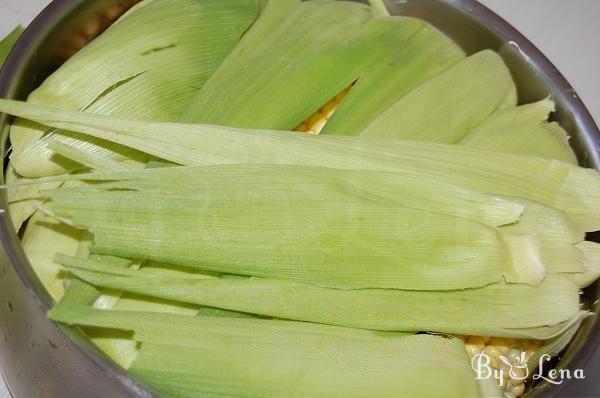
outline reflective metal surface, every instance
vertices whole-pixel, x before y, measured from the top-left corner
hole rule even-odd
[[[59,397],[69,398],[92,397],[155,397],[150,391],[131,379],[91,344],[77,329],[58,327],[46,319],[45,314],[49,306],[49,298],[35,276],[19,244],[18,238],[6,215],[0,215],[0,239],[4,248],[0,253],[0,363],[9,386],[16,398]],[[551,95],[557,102],[556,118],[573,136],[573,144],[583,166],[600,168],[600,132],[577,95],[560,73],[533,45],[507,23],[474,0],[387,0],[392,13],[418,17],[427,20],[446,33],[470,53],[486,48],[496,49],[504,58],[518,83],[520,101],[529,102]],[[134,0],[55,0],[28,28],[0,73],[0,97],[24,99],[81,44],[77,37],[88,30],[91,23],[107,24],[112,16],[106,12],[115,6],[127,9]],[[600,325],[595,317],[585,323],[562,358],[561,363],[572,369],[585,368],[600,342]],[[573,397],[600,396],[600,385],[590,373],[586,381],[567,381],[558,386],[543,384],[535,387],[530,396],[550,396]],[[2,155],[7,151],[8,120],[4,114],[0,119],[1,145]],[[598,283],[586,290],[584,300],[597,312]],[[0,195],[0,207],[6,208],[6,197],[4,191]],[[598,240],[598,235],[589,237]]]
[[[0,239],[4,248],[0,253],[0,364],[8,386],[15,398],[36,398],[40,397],[63,398],[98,398],[155,397],[145,387],[133,381],[120,369],[102,354],[78,329],[58,327],[45,317],[50,302],[49,298],[35,276],[20,246],[19,241],[7,215],[3,213],[0,217]],[[90,29],[91,24],[99,30],[106,26],[134,2],[127,0],[62,0],[54,2],[38,16],[23,35],[0,73],[0,97],[23,99],[36,87],[94,34]],[[7,119],[4,114],[0,119],[0,128],[2,133],[1,150],[4,155],[7,149]],[[0,193],[0,208],[7,208],[5,190]]]

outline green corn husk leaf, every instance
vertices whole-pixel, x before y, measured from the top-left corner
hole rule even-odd
[[[570,324],[561,334],[547,342],[533,355],[532,355],[527,364],[529,369],[537,369],[541,359],[544,363],[557,355],[567,347],[567,346],[572,340],[584,320],[592,316],[593,314],[589,312],[581,311],[578,316],[576,316]]]
[[[58,303],[83,305],[88,306],[92,306],[100,294],[99,289],[76,278],[69,277],[65,279],[65,292]],[[92,258],[97,258],[97,256],[91,257],[89,251],[93,237],[88,234],[80,243],[79,247],[76,253],[76,257],[85,259]],[[127,264],[130,265],[133,260],[127,260]],[[52,260],[56,262],[55,258]]]
[[[389,17],[390,13],[385,4],[383,0],[369,0],[369,3],[373,11],[373,14],[377,16],[384,16]]]
[[[227,164],[211,166],[192,166],[151,169],[146,171],[92,173],[66,177],[65,180],[79,180],[105,182],[104,184],[59,191],[57,195],[95,194],[99,191],[129,189],[177,196],[176,201],[186,195],[187,199],[196,198],[206,205],[216,206],[229,200],[231,206],[273,204],[283,203],[289,206],[318,206],[324,203],[353,203],[360,204],[379,203],[383,205],[405,207],[465,218],[491,226],[510,226],[522,217],[525,206],[509,199],[503,199],[450,185],[426,176],[370,170],[345,170],[320,167],[272,164],[268,165]],[[520,229],[520,233],[527,233],[527,229]]]
[[[77,277],[95,285],[178,301],[279,318],[377,330],[414,332],[421,331],[431,331],[456,334],[507,337],[520,337],[534,335],[543,339],[556,332],[557,325],[573,318],[579,312],[579,288],[573,281],[566,277],[550,275],[537,287],[519,284],[498,283],[481,288],[452,291],[417,291],[372,289],[360,290],[340,290],[296,283],[292,281],[256,278],[236,279],[197,279],[149,278],[142,276],[122,276],[111,273],[109,269],[101,271],[87,267],[76,267],[70,266],[69,270]]]
[[[81,260],[94,265],[101,264],[109,264],[114,270],[121,270],[130,268],[135,269],[139,269],[139,262],[112,256],[92,256],[86,259],[79,258]],[[100,291],[95,301],[93,302],[92,307],[100,309],[112,309],[118,304],[123,296],[123,292],[118,290],[113,289],[109,290],[105,289]],[[58,256],[58,255],[54,257],[56,262],[62,265]]]
[[[148,203],[166,199],[163,193],[127,191],[113,191],[80,195],[58,191],[50,195],[54,201],[52,209],[59,216],[65,215],[79,227],[88,228],[95,238],[93,253],[160,261],[209,271],[267,277],[283,277],[296,281],[343,288],[397,288],[431,290],[444,290],[483,286],[501,280],[509,260],[507,248],[497,231],[477,222],[408,208],[349,203],[304,207],[279,203],[264,206],[221,205],[179,195],[176,202],[168,201],[148,212]]]
[[[93,286],[75,278],[70,278],[66,284],[67,288],[64,295],[59,302],[62,304],[72,304],[83,305],[103,309],[109,309],[115,306],[122,297],[122,292],[106,290],[102,291]],[[113,270],[130,268],[139,269],[139,262],[133,260],[110,256],[89,255],[89,247],[93,238],[90,235],[90,240],[82,242],[76,257],[66,256],[70,259],[77,259],[88,264],[98,265],[101,264],[109,264]],[[55,251],[53,259],[56,263],[61,264],[59,256]]]
[[[287,6],[265,15],[265,21],[256,34],[250,29],[246,40],[231,54],[197,95],[184,115],[181,121],[220,124],[229,126],[292,129],[377,64],[399,50],[425,23],[416,19],[392,17],[373,17],[371,8],[361,4],[339,1],[309,1],[305,2],[286,2]]]
[[[180,397],[215,396],[272,396],[301,397],[310,396],[347,397],[411,395],[418,393],[421,397],[454,396],[476,396],[478,390],[470,369],[463,344],[460,340],[428,335],[409,336],[396,334],[378,334],[365,331],[292,322],[198,317],[193,319],[140,314],[135,317],[137,324],[133,325],[123,313],[111,313],[67,307],[56,307],[50,314],[53,319],[73,323],[109,324],[108,319],[113,326],[140,329],[143,339],[174,340],[161,325],[176,324],[181,326],[176,333],[184,337],[189,346],[143,343],[138,357],[129,370],[164,395]],[[427,387],[423,383],[425,378],[436,377],[436,386]]]
[[[134,362],[138,355],[137,343],[133,339],[130,332],[110,329],[84,328],[82,330],[91,341],[114,362],[123,368],[127,369]]]
[[[88,168],[104,171],[117,171],[130,170],[125,164],[125,162],[118,162],[108,157],[100,155],[87,151],[82,151],[73,145],[62,142],[59,140],[51,140],[47,147],[56,153],[56,154],[74,161]]]
[[[564,273],[576,273],[584,271],[581,253],[574,245],[584,240],[585,235],[581,229],[574,225],[564,212],[541,204],[537,202],[516,197],[503,197],[507,200],[523,205],[525,209],[518,222],[503,226],[498,230],[503,236],[507,234],[514,235],[533,235],[537,241],[542,262],[547,272],[551,274]]]
[[[580,252],[583,258],[583,267],[584,269],[582,273],[575,273],[570,275],[582,289],[583,288],[587,287],[596,281],[600,276],[600,244],[588,241],[583,241],[574,246]]]
[[[268,396],[303,397],[312,396],[335,397],[398,396],[452,397],[477,396],[477,386],[467,361],[463,343],[458,340],[435,336],[421,335],[417,336],[402,336],[378,349],[372,347],[376,342],[365,347],[360,343],[349,343],[342,347],[337,344],[324,344],[312,349],[303,347],[299,344],[263,346],[209,344],[191,349],[178,347],[143,344],[138,358],[130,369],[133,374],[139,376],[146,374],[155,375],[160,372],[175,376],[170,380],[165,377],[151,385],[159,388],[160,392],[169,394],[171,390],[178,396],[226,396],[245,397]],[[423,382],[434,374],[436,378],[436,386],[428,386]]]
[[[153,120],[176,120],[202,82],[206,81],[254,18],[259,7],[259,2],[238,0],[199,2],[188,0],[170,0],[166,2],[142,2],[133,8],[112,27],[68,62],[31,96],[30,101],[37,103],[46,103],[71,109],[84,109],[94,112]],[[20,120],[13,129],[13,142],[16,153],[26,151],[23,167],[37,168],[33,175],[47,175],[61,172],[66,169],[81,168],[80,164],[56,155],[49,144],[58,145],[62,144],[88,151],[87,159],[105,158],[108,163],[112,158],[119,160],[129,157],[145,162],[148,157],[115,144],[109,144],[102,140],[91,140],[72,133],[52,133],[53,140],[42,139],[36,142],[48,129]],[[16,231],[41,202],[37,200],[19,200],[10,207]],[[14,196],[37,195],[36,188],[14,189]],[[141,33],[151,21],[155,33],[151,38]],[[170,47],[163,42],[171,40],[177,42],[178,47]],[[137,37],[136,41],[121,39],[127,34]],[[214,21],[221,29],[213,30],[210,26]],[[194,21],[200,18],[208,22],[199,25]],[[177,65],[173,67],[172,60],[177,58]],[[207,29],[211,30],[210,35],[203,34]],[[157,45],[148,50],[153,42],[152,38]],[[13,161],[18,166],[18,154]],[[120,63],[113,63],[112,59],[119,59]],[[115,42],[123,43],[115,48]]]
[[[148,169],[158,168],[162,168],[175,166],[177,165],[173,163],[168,161],[156,158],[155,158],[148,162],[148,163],[146,167]]]
[[[29,217],[38,209],[42,206],[45,199],[40,193],[40,190],[58,188],[66,179],[61,178],[53,182],[45,184],[41,184],[36,183],[37,179],[29,179],[19,176],[16,172],[13,166],[9,163],[5,177],[8,185],[12,185],[7,191],[11,220],[16,231],[19,232],[22,226]],[[129,160],[118,162],[97,154],[92,151],[85,151],[73,146],[61,142],[57,140],[52,140],[47,147],[56,149],[57,154],[61,153],[66,160],[69,156],[71,160],[75,161],[79,160],[83,163],[87,163],[87,166],[101,170],[132,170],[139,169],[143,164]]]
[[[159,262],[147,261],[142,264],[141,270],[147,275],[151,275],[155,277],[182,277],[189,278],[208,279],[222,276],[223,274],[207,272],[202,272],[195,269]]]
[[[75,255],[79,246],[81,240],[87,232],[82,230],[75,229],[41,213],[37,212],[31,219],[21,241],[23,249],[31,265],[39,279],[54,300],[59,300],[64,293],[64,281],[61,275],[61,267],[54,260],[54,254],[56,250],[69,255]]]
[[[60,268],[53,259],[57,251],[79,256],[88,257],[83,249],[91,244],[91,235],[86,231],[66,224],[60,218],[50,217],[44,212],[35,212],[29,221],[23,235],[22,244],[25,254],[40,280],[53,300],[59,301],[65,292],[65,280]],[[66,181],[64,185],[68,188],[83,185],[84,181]],[[24,201],[35,203],[42,200],[34,199]],[[10,209],[12,213],[14,204],[10,203]]]
[[[233,318],[257,318],[257,316],[252,314],[248,314],[235,311],[226,310],[212,307],[202,306],[198,311],[198,316],[203,316]]]
[[[542,260],[539,243],[537,237],[533,235],[523,235],[504,233],[501,235],[505,244],[508,248],[511,254],[508,266],[504,273],[505,280],[512,283],[525,283],[533,285],[539,285],[544,279],[547,273],[547,270]]]
[[[54,213],[90,230],[95,238],[94,253],[152,260],[217,272],[268,277],[281,277],[326,286],[349,288],[398,288],[432,290],[443,290],[482,286],[500,280],[505,270],[508,253],[497,231],[476,221],[405,207],[404,203],[369,200],[368,189],[360,190],[360,181],[370,181],[369,173],[352,181],[358,182],[356,193],[336,193],[335,187],[344,185],[344,179],[313,185],[315,198],[304,201],[287,190],[294,185],[306,191],[301,181],[321,173],[302,169],[298,175],[288,167],[280,177],[277,169],[261,175],[259,166],[255,177],[245,166],[238,166],[210,168],[206,171],[176,178],[159,186],[157,182],[165,179],[130,181],[87,188],[56,190],[48,194],[53,201],[49,206]],[[170,174],[175,168],[157,169],[156,174]],[[248,189],[240,189],[247,175],[250,175]],[[263,175],[276,177],[264,184],[260,180]],[[256,191],[254,197],[234,192]],[[148,212],[148,203],[162,203]],[[387,189],[381,177],[377,182]],[[399,186],[411,185],[400,180]]]
[[[279,261],[289,261],[297,265],[310,258],[306,250],[294,242],[305,242],[315,250],[321,262],[326,260],[329,267],[346,256],[361,258],[357,251],[351,256],[344,247],[359,247],[344,240],[350,236],[339,232],[319,222],[330,220],[316,212],[320,209],[326,214],[331,211],[322,203],[332,203],[338,206],[372,207],[376,203],[413,208],[465,217],[482,222],[491,221],[492,225],[512,223],[517,220],[523,207],[509,202],[502,202],[466,191],[462,192],[426,178],[372,171],[338,170],[312,167],[265,165],[227,165],[208,167],[180,167],[135,173],[112,173],[80,177],[88,179],[124,179],[124,181],[100,186],[95,185],[87,189],[64,190],[50,196],[59,202],[57,209],[58,214],[75,216],[69,206],[80,207],[79,203],[96,204],[103,201],[118,204],[120,210],[109,210],[101,205],[83,211],[93,217],[87,220],[81,212],[78,222],[95,230],[96,211],[107,212],[106,221],[112,223],[113,211],[124,211],[127,193],[113,194],[109,191],[122,190],[136,191],[148,201],[155,198],[196,209],[201,208],[217,215],[211,220],[185,213],[191,223],[190,232],[197,235],[198,229],[195,223],[219,226],[225,229],[220,231],[202,229],[203,239],[214,242],[206,244],[205,253],[192,253],[184,259],[165,249],[163,258],[156,258],[152,247],[160,236],[146,237],[141,234],[124,237],[124,242],[134,242],[136,252],[126,251],[109,243],[98,233],[95,240],[104,248],[94,249],[106,253],[117,250],[120,255],[156,259],[181,264],[193,264],[217,271],[248,273],[261,276],[277,276],[271,273],[265,274],[250,266],[247,271],[236,268],[211,268],[217,260],[218,254],[209,261],[203,256],[215,248],[217,252],[240,251],[238,244],[249,244],[247,251],[260,263],[270,256],[273,260],[273,269],[279,269]],[[532,258],[538,259],[537,245],[522,237],[508,239],[510,230],[505,232],[504,241],[515,245],[509,281],[538,284],[543,278],[546,272],[541,260],[533,263]],[[261,228],[269,229],[269,221],[265,223],[264,210],[277,219],[274,232],[276,236],[271,239],[261,233],[236,235],[245,223],[241,208],[247,208],[256,219],[251,221],[249,226],[261,224]],[[284,221],[280,217],[281,211],[293,213],[300,205],[321,220],[315,220],[290,216]],[[312,245],[311,226],[304,232],[299,226],[308,219],[308,224],[319,225]],[[256,237],[258,245],[263,239],[275,241],[259,254],[254,243]],[[349,221],[348,228],[353,229],[352,214],[339,214],[339,222],[344,218]],[[131,228],[146,229],[142,221],[141,225],[120,226],[125,232]],[[431,257],[422,254],[423,264],[434,267]],[[230,221],[235,232],[228,236],[227,225]],[[402,287],[409,288],[420,286],[404,281]],[[455,228],[450,228],[449,237],[460,232]],[[229,266],[245,260],[232,258]],[[447,270],[449,260],[444,260],[441,270]],[[100,189],[108,193],[109,199],[103,199]],[[323,242],[337,247],[322,249]],[[402,257],[407,269],[413,263]],[[498,223],[498,210],[502,210],[503,217]],[[159,221],[160,225],[168,228],[169,222]],[[112,237],[111,242],[120,242],[122,238]],[[285,231],[285,225],[299,233]],[[178,247],[179,254],[189,250]],[[275,257],[267,253],[274,248]],[[176,221],[175,231],[182,225]],[[518,231],[520,236],[530,231]],[[394,244],[404,246],[399,239]],[[72,205],[62,202],[66,198]],[[233,241],[232,246],[228,246],[227,241]]]
[[[403,335],[399,333],[388,333],[303,322],[275,320],[266,320],[254,318],[242,318],[238,320],[230,318],[198,316],[192,317],[183,314],[149,311],[99,310],[77,305],[67,305],[62,303],[50,309],[49,316],[53,320],[71,325],[118,329],[132,332],[136,341],[185,347],[193,347],[204,343],[208,339],[215,342],[236,342],[262,339],[263,343],[272,342],[287,342],[301,339],[315,341],[325,338],[331,341],[360,341],[365,342],[385,336],[393,337]]]
[[[18,26],[0,41],[0,67],[1,69],[6,59],[10,53],[12,49],[23,32],[25,28]]]
[[[94,343],[114,361],[124,368],[128,369],[138,356],[138,346],[131,333],[126,331],[118,331],[106,326],[105,328],[84,328],[85,333],[91,338]],[[192,317],[198,312],[194,307],[186,307],[179,304],[174,304],[167,301],[129,295],[123,295],[110,309],[111,311],[118,311],[123,312],[131,316],[139,312],[163,313],[168,314],[177,314]]]
[[[75,278],[70,280],[63,296],[60,301],[61,304],[93,306],[97,308],[107,308],[106,302],[111,301],[111,308],[118,300],[120,294],[112,294],[113,297],[117,297],[116,301],[104,299],[99,300],[103,292],[99,289],[78,279]],[[77,259],[88,264],[104,264],[109,263],[113,270],[120,269],[126,269],[134,264],[134,261],[129,259],[121,259],[116,257],[106,256],[74,257],[68,256],[64,256],[70,259]],[[53,253],[53,261],[62,265],[61,259]],[[98,304],[100,300],[104,304]]]
[[[499,110],[461,141],[461,145],[469,147],[515,154],[536,156],[564,161],[573,164],[577,164],[577,159],[568,142],[568,135],[556,122],[548,123],[548,116],[554,109],[554,103],[549,98],[538,102],[517,107]]]
[[[264,204],[264,196],[267,191],[274,206],[280,203],[297,206],[317,206],[321,203],[338,203],[346,201],[350,198],[373,199],[379,203],[399,205],[469,218],[493,225],[505,225],[499,230],[506,240],[513,236],[519,237],[510,241],[516,244],[524,244],[512,253],[528,253],[523,256],[516,256],[510,276],[510,281],[538,284],[546,273],[546,260],[553,265],[547,270],[552,273],[583,271],[579,252],[572,244],[583,240],[583,234],[574,230],[569,220],[560,212],[532,202],[514,198],[522,204],[515,206],[510,202],[501,203],[481,196],[481,205],[477,201],[478,197],[474,192],[448,189],[438,181],[420,177],[383,172],[327,169],[311,167],[268,165],[227,165],[207,167],[178,167],[141,173],[115,173],[80,175],[87,180],[113,180],[122,179],[126,181],[88,188],[85,196],[77,196],[74,202],[85,202],[94,199],[99,189],[108,190],[121,189],[154,191],[165,200],[177,202],[184,196],[189,200],[195,191],[202,192],[199,197],[204,199],[207,191],[211,193],[210,203],[218,204],[227,201],[230,206],[252,206],[259,202]],[[526,248],[534,248],[539,245],[541,250],[540,257],[536,251],[529,253]],[[482,219],[478,210],[483,205],[486,214]],[[534,234],[536,242],[530,243],[526,236]],[[80,192],[64,191],[61,195],[76,195]],[[515,223],[522,208],[526,208],[519,222]],[[498,223],[498,209],[502,209],[503,216]],[[172,188],[166,180],[176,182]],[[208,201],[202,200],[201,206],[207,206]],[[537,259],[537,273],[534,264],[532,259]]]
[[[174,303],[163,300],[152,299],[129,295],[123,296],[121,292],[115,290],[102,292],[89,284],[82,285],[80,279],[74,279],[59,303],[64,304],[87,305],[95,308],[108,309],[122,305],[125,301],[128,307],[134,308],[136,302],[147,311],[192,315],[198,312],[197,308],[190,306],[175,305]],[[139,262],[124,258],[100,255],[94,255],[87,257],[75,257],[62,254],[57,254],[53,260],[58,264],[79,267],[87,266],[93,269],[109,269],[117,275],[136,275],[143,268],[143,274],[148,277],[163,278],[167,277],[176,278],[197,278],[201,279],[214,278],[214,275],[186,272],[167,264],[159,264],[145,263],[140,266]],[[113,301],[110,296],[118,298]]]
[[[25,179],[18,175],[10,163],[7,168],[5,177],[6,183],[14,186],[7,189],[7,195],[9,206],[9,213],[14,228],[17,233],[20,231],[23,224],[43,203],[45,199],[40,193],[40,189],[51,189],[58,188],[62,182],[51,182],[44,184],[34,184],[35,180]],[[26,184],[30,182],[33,184],[17,186],[17,184]]]
[[[410,140],[419,140],[454,144],[459,142],[498,109],[505,107],[516,106],[516,89],[509,70],[502,59],[494,51],[486,50],[469,57],[450,69],[434,77],[398,100],[364,129],[360,134],[370,136],[387,136]]]
[[[191,308],[178,306],[174,308],[174,303],[154,300],[150,302],[148,297],[135,296],[135,300],[126,294],[124,298],[122,296],[116,306],[122,305],[124,301],[134,310],[141,310],[142,307],[135,308],[134,304],[139,301],[146,311],[169,313],[180,313],[186,315],[191,315],[195,314],[203,316],[225,317],[254,318],[255,315],[209,307],[193,308],[193,312],[186,311]],[[76,278],[71,281],[71,285],[67,290],[60,303],[99,307],[94,305],[101,294],[99,289]],[[108,265],[111,271],[119,275],[137,275],[137,270],[129,269],[104,261],[111,258],[110,256],[93,256],[89,258],[77,258],[58,254],[55,259],[56,263],[74,266],[87,266],[94,268],[103,269]],[[169,277],[173,278],[182,277],[205,279],[212,275],[187,272],[167,264],[149,263],[142,264],[143,274],[149,277]],[[128,265],[132,264],[132,260],[122,259]]]
[[[479,391],[480,393],[479,397],[484,398],[505,398],[505,396],[502,392],[495,378],[491,377],[487,378],[483,378],[477,379],[479,387]]]
[[[248,0],[166,0],[146,2],[131,12],[71,58],[30,96],[29,102],[116,116],[124,116],[145,120],[176,120],[202,85],[212,74],[256,18],[260,6],[258,1]],[[30,177],[58,174],[78,166],[73,163],[62,164],[54,159],[54,152],[47,147],[46,140],[37,141],[49,130],[21,120],[14,125],[11,134],[14,150],[12,161],[19,174]],[[98,154],[118,160],[133,158],[144,162],[148,159],[136,151],[100,140],[85,138],[80,135],[62,131],[51,133],[55,138],[73,146],[85,148]]]
[[[274,396],[296,397],[317,396],[353,398],[368,396],[371,392],[385,396],[392,396],[396,393],[406,396],[416,395],[424,398],[477,396],[477,390],[472,385],[473,381],[466,372],[458,374],[453,367],[454,373],[447,374],[440,372],[459,364],[464,368],[464,364],[453,357],[427,356],[428,352],[417,357],[414,353],[409,358],[415,361],[434,360],[446,360],[446,365],[431,369],[423,369],[419,366],[408,375],[389,372],[390,376],[386,380],[379,374],[375,377],[365,377],[366,370],[354,371],[345,367],[332,371],[328,368],[332,363],[317,366],[296,359],[297,355],[284,356],[280,361],[273,362],[270,356],[252,357],[247,366],[239,365],[232,367],[222,358],[230,352],[217,352],[202,349],[194,352],[189,355],[213,355],[221,357],[197,367],[203,376],[199,378],[195,373],[182,371],[178,369],[168,370],[140,369],[135,365],[128,371],[165,396],[173,398],[220,397],[241,397]],[[168,347],[148,354],[155,362],[162,351],[169,351]],[[299,372],[307,373],[308,382],[290,375]],[[437,378],[439,384],[426,383],[427,378],[424,374],[432,375]],[[237,353],[231,356],[239,361],[245,358],[246,350]],[[288,360],[295,364],[291,369],[285,366]],[[257,366],[258,371],[250,372],[250,366]],[[222,368],[231,369],[231,373],[223,373]],[[271,366],[277,366],[277,372],[271,372]],[[312,371],[304,372],[303,367],[309,367]],[[353,381],[340,383],[343,378]],[[170,364],[175,364],[174,358],[170,358]],[[439,378],[438,373],[444,375],[444,379]],[[265,364],[258,367],[257,361]],[[357,372],[363,377],[354,377]],[[148,367],[153,367],[152,363]]]
[[[271,2],[264,7],[260,7],[257,17],[253,23],[243,34],[241,39],[214,73],[209,80],[218,80],[219,76],[229,74],[233,72],[238,68],[237,61],[242,59],[247,56],[261,46],[268,46],[267,42],[272,38],[272,32],[280,26],[300,4],[302,0],[280,0]],[[189,106],[186,110],[188,114],[194,111],[193,106]]]
[[[91,339],[91,341],[116,363],[125,368],[131,365],[137,355],[136,344],[132,337],[130,332],[95,328],[83,328],[84,333]],[[103,289],[99,289],[76,278],[71,281],[71,284],[65,295],[61,301],[61,305],[68,304],[86,305],[92,308],[101,310],[122,309],[119,304],[122,299],[123,293],[119,291]],[[94,264],[101,263],[110,263],[114,269],[125,269],[134,265],[134,260],[123,259],[107,256],[94,256],[86,259],[81,259]]]
[[[144,266],[139,269],[134,269],[120,266],[104,259],[111,256],[98,256],[87,258],[79,258],[62,254],[57,254],[55,258],[56,262],[66,267],[70,267],[97,270],[100,272],[108,270],[115,275],[124,276],[139,276],[141,272],[145,277],[161,279],[166,278],[171,278],[175,279],[179,278],[190,279],[213,279],[218,276],[206,273],[192,272],[186,272],[177,270],[170,268],[172,266],[166,264],[161,267],[152,266],[148,267]],[[123,261],[130,261],[124,258],[114,257]]]
[[[337,109],[320,134],[332,134],[357,135],[367,127],[374,119],[385,111],[397,101],[417,86],[441,72],[446,70],[465,58],[464,52],[451,40],[430,25],[425,25],[403,45],[396,48],[389,62],[381,62],[374,65],[361,76]]]
[[[192,316],[198,312],[193,306],[172,303],[164,300],[133,295],[114,290],[99,289],[78,279],[73,279],[59,305],[83,305],[94,309],[121,311],[125,312],[131,317],[134,313],[139,311],[157,313],[178,314]],[[130,332],[116,330],[106,327],[85,327],[84,331],[89,338],[114,361],[125,368],[129,367],[138,354],[137,345]],[[79,261],[96,266],[109,266],[112,271],[124,271],[136,266],[132,260],[108,256],[94,256],[87,258],[79,258],[63,256],[75,262]],[[61,263],[60,255],[56,257],[57,262]]]
[[[101,293],[99,289],[77,278],[73,278],[68,281],[64,294],[61,298],[60,303],[63,304],[73,304],[89,306],[91,307]]]
[[[59,128],[69,129],[123,144],[175,163],[186,165],[196,165],[242,163],[260,163],[310,165],[348,169],[367,169],[419,174],[437,178],[451,184],[482,192],[521,197],[537,201],[564,211],[584,232],[600,229],[600,210],[597,205],[600,195],[600,178],[597,171],[582,168],[559,161],[464,148],[459,146],[368,137],[309,136],[291,132],[237,129],[203,125],[139,122],[113,119],[91,114],[41,107],[14,101],[0,100],[0,110]]]
[[[267,42],[271,39],[272,32],[280,26],[294,11],[300,4],[302,0],[280,0],[271,2],[264,7],[260,7],[257,17],[251,26],[243,34],[241,39],[232,50],[211,77],[210,80],[218,79],[220,75],[232,73],[237,67],[236,60],[242,59],[257,48],[261,46],[268,46]]]
[[[198,314],[198,320],[185,319],[185,322],[190,322],[190,327],[183,327],[181,322],[176,322],[172,316],[135,314],[122,315],[114,312],[81,310],[70,306],[66,306],[61,302],[61,306],[56,306],[52,311],[56,320],[69,323],[76,319],[80,324],[98,327],[127,329],[135,332],[134,337],[140,341],[159,343],[165,343],[188,346],[198,340],[198,333],[206,333],[206,324],[202,315],[202,310]],[[554,339],[561,336],[583,317],[588,316],[589,312],[579,311],[572,317],[551,327],[546,326],[512,329],[507,330],[510,335],[518,338],[544,340]],[[293,337],[297,334],[308,336],[310,331],[319,331],[313,325],[318,325],[321,331],[332,336],[331,331],[335,330],[338,334],[345,329],[339,329],[335,326],[319,323],[314,323],[278,321],[285,327],[276,336],[289,336],[290,327],[297,326],[289,337]],[[352,334],[344,334],[343,337],[363,338],[368,337],[371,332],[361,329],[347,329]],[[220,328],[212,338],[217,339],[223,337],[229,339],[224,330]],[[243,315],[247,317],[252,315],[247,313],[232,313]],[[114,267],[110,267],[109,273],[117,271]],[[172,328],[174,323],[179,324],[179,328]],[[256,333],[265,334],[265,330],[260,330]],[[220,310],[231,315],[232,311]],[[65,310],[69,315],[61,315]],[[220,324],[215,319],[212,324]],[[208,312],[208,315],[214,316],[213,312]],[[148,324],[148,320],[152,320],[152,324]],[[214,307],[209,309],[219,310]],[[91,269],[82,267],[81,269]]]

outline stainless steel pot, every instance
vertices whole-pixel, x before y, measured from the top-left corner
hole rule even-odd
[[[156,397],[150,390],[130,377],[89,342],[79,330],[56,325],[45,318],[50,301],[24,254],[7,215],[0,216],[0,237],[4,250],[0,252],[0,364],[10,389],[16,398],[59,397],[65,398],[96,397]],[[502,19],[474,0],[388,0],[389,6],[394,14],[414,16],[427,20],[446,33],[470,53],[486,48],[496,49],[504,58],[518,83],[520,101],[525,102],[537,100],[551,94],[557,103],[556,119],[574,136],[572,141],[582,165],[600,169],[600,132],[574,90],[555,67],[529,41]],[[55,0],[28,28],[10,56],[0,74],[0,98],[24,99],[34,89],[74,51],[73,38],[85,31],[90,21],[107,22],[110,18],[106,11],[115,6],[125,9],[136,0]],[[565,381],[562,385],[541,384],[534,387],[531,396],[549,397],[553,396],[572,397],[600,396],[600,383],[594,379],[594,372],[600,371],[600,353],[594,354],[600,342],[600,324],[596,316],[586,321],[569,347],[559,360],[561,365],[571,369],[583,368],[587,376],[586,380]],[[599,285],[595,284],[584,292],[583,301],[594,311],[598,312]],[[7,151],[8,118],[3,114],[0,118],[1,150],[4,156]],[[6,195],[3,191],[0,195],[0,208],[7,208]],[[597,241],[600,235],[590,237]]]

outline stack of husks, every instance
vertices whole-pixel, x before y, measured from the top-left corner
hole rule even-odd
[[[166,397],[231,396],[242,397],[426,397],[521,396],[525,377],[476,381],[468,355],[490,354],[496,367],[523,366],[523,351],[532,371],[541,355],[562,351],[589,313],[580,308],[580,291],[600,276],[600,245],[585,240],[585,233],[600,229],[600,174],[578,166],[562,127],[548,120],[554,105],[550,99],[518,106],[516,86],[502,58],[490,49],[469,55],[424,20],[387,15],[378,1],[369,6],[353,2],[313,0],[145,0],[68,61],[24,102],[0,100],[0,111],[17,116],[11,131],[13,150],[7,178],[12,218],[33,267],[57,303],[49,316],[57,321],[80,326],[117,362]]]

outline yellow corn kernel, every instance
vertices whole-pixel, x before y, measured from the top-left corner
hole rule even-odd
[[[306,121],[305,121],[294,129],[294,131],[302,132],[306,132],[310,130],[310,129]]]
[[[528,370],[523,367],[522,359],[522,353],[525,353],[525,362],[542,346],[543,342],[530,340],[525,340],[498,338],[483,337],[479,336],[462,336],[463,341],[465,341],[466,350],[470,358],[482,353],[488,356],[491,366],[497,369],[502,369],[504,378],[502,387],[502,391],[505,397],[513,397],[518,398],[523,396],[526,387],[525,380],[522,380]],[[513,379],[509,371],[512,365],[512,374],[518,378]],[[504,361],[509,361],[509,365]]]
[[[467,352],[470,358],[471,358],[481,353],[481,351],[477,346],[471,345],[466,345]]]
[[[312,134],[318,134],[322,131],[326,124],[331,118],[351,89],[353,85],[350,85],[309,117],[307,119],[294,129],[294,131]]]
[[[522,383],[521,384],[514,386],[511,391],[514,395],[515,397],[519,397],[522,396],[525,390],[525,385],[526,384]]]
[[[333,115],[336,109],[339,107],[340,103],[334,100],[335,101],[331,101],[325,105],[320,109],[320,113],[326,117],[324,118],[330,119]]]

